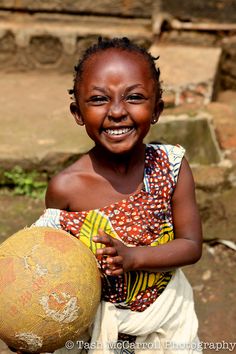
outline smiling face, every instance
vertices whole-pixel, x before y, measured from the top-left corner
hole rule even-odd
[[[95,144],[101,146],[111,152],[118,154],[126,153],[135,147],[142,144],[143,139],[149,130],[151,122],[153,118],[158,119],[160,113],[162,108],[162,103],[156,99],[156,85],[148,62],[141,54],[129,51],[112,48],[94,54],[85,62],[81,79],[77,85],[75,94],[77,103],[71,103],[71,111],[79,125],[84,124],[88,134]]]

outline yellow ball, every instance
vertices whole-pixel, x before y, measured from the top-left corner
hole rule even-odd
[[[64,231],[45,227],[31,227],[19,231],[0,245],[0,338],[9,346],[23,351],[34,352],[51,352],[64,346],[67,340],[75,340],[80,338],[92,323],[100,300],[101,292],[100,275],[94,255],[82,242]]]

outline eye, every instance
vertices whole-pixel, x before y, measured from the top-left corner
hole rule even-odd
[[[88,101],[89,102],[94,105],[101,105],[107,102],[108,102],[108,97],[100,95],[93,95],[95,96],[91,96]]]
[[[144,95],[143,95],[139,93],[132,93],[134,94],[130,94],[126,97],[126,101],[133,103],[138,103],[144,101],[142,100],[146,100],[145,99]]]

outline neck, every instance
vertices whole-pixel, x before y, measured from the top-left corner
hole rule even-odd
[[[121,175],[126,175],[140,164],[144,165],[145,155],[145,146],[146,145],[142,144],[136,147],[128,152],[123,154],[115,154],[108,151],[99,146],[95,146],[90,152],[90,157],[95,169],[100,168],[98,169],[103,169],[110,170]]]

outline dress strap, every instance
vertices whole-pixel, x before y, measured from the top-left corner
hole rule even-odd
[[[44,213],[39,218],[32,226],[43,227],[50,227],[60,229],[62,228],[60,222],[60,211],[59,209],[49,208],[44,211]]]
[[[178,179],[179,171],[181,166],[182,160],[184,156],[185,152],[185,150],[182,146],[178,145],[159,145],[160,148],[165,151],[168,157],[171,167],[172,176],[173,176],[176,185]]]
[[[170,169],[171,177],[173,180],[174,184],[176,184],[178,179],[179,172],[183,158],[185,153],[185,149],[181,146],[180,145],[160,144],[148,144],[148,146],[151,146],[154,150],[159,151],[157,150],[164,152],[164,153],[167,157],[168,161],[170,165],[169,167]],[[160,158],[160,152],[157,156]]]

